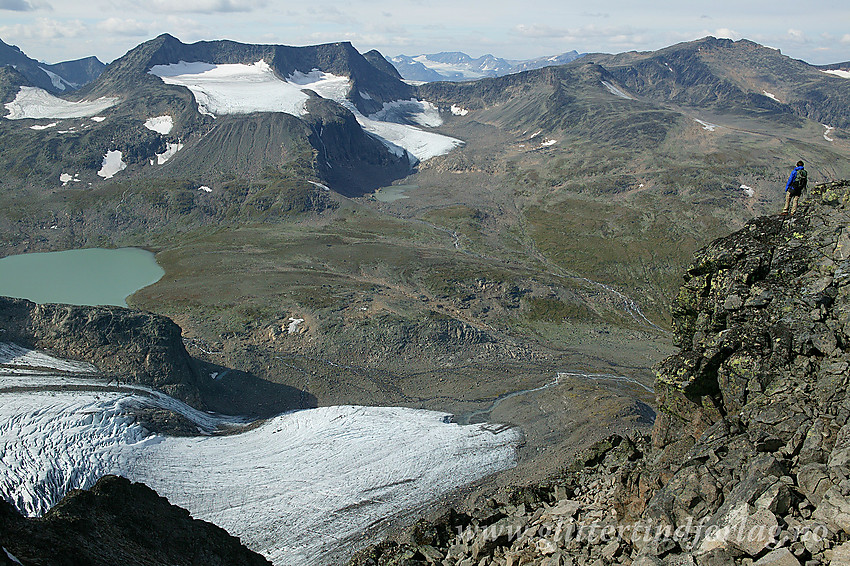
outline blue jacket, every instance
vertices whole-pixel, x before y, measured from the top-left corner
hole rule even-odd
[[[790,176],[786,184],[786,188],[785,191],[787,192],[792,189],[792,184],[795,179],[798,172],[805,168],[802,166],[798,166],[796,167],[795,167]]]

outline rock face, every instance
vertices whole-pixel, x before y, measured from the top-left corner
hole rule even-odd
[[[30,348],[48,351],[59,357],[93,363],[105,374],[114,375],[121,380],[153,387],[196,406],[200,406],[200,378],[182,342],[181,329],[170,319],[150,313],[118,307],[94,307],[52,304],[38,305],[27,300],[0,297],[0,341],[11,342]]]
[[[850,362],[850,181],[815,186],[797,215],[756,218],[739,231],[697,252],[673,307],[675,342],[681,350],[657,366],[658,415],[651,439],[608,439],[551,482],[498,494],[485,508],[462,514],[451,512],[434,523],[420,522],[399,539],[367,549],[353,559],[354,564],[518,565],[523,564],[571,565],[575,564],[692,565],[704,566],[725,564],[790,565],[844,564],[850,537],[850,403],[847,390]]]
[[[182,565],[232,565],[257,566],[270,564],[266,559],[244,547],[239,540],[213,524],[191,518],[188,511],[172,505],[146,486],[113,476],[105,476],[89,491],[72,491],[41,519],[26,519],[0,498],[0,564],[49,564],[57,566],[112,566],[118,564]]]

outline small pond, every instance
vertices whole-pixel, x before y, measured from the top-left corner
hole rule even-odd
[[[373,195],[375,199],[381,202],[388,203],[410,197],[404,193],[409,190],[413,190],[419,188],[418,185],[412,184],[402,184],[400,185],[394,185],[381,188],[374,192]]]
[[[164,275],[164,270],[157,264],[153,253],[137,248],[105,249],[92,248],[57,252],[21,254],[0,259],[0,295],[28,299],[37,303],[65,303],[79,305],[108,305],[127,306],[125,299],[138,290],[156,282]]]

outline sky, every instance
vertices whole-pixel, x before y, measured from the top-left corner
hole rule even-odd
[[[710,35],[734,39],[748,39],[780,50],[785,54],[817,65],[850,61],[850,3],[845,0],[811,0],[807,2],[780,0],[705,0],[697,3],[684,0],[638,3],[631,0],[598,0],[594,2],[567,0],[345,0],[143,0],[0,0],[0,40],[20,47],[29,57],[52,63],[94,55],[107,64],[142,42],[167,32],[187,43],[203,40],[228,39],[248,43],[304,45],[350,40],[361,53],[376,48],[386,56],[462,51],[474,57],[489,53],[508,59],[526,59],[571,51],[616,53],[630,50],[649,51]]]

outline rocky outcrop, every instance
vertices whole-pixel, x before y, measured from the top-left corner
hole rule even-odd
[[[114,476],[105,476],[89,491],[73,490],[41,519],[26,519],[0,498],[0,564],[49,564],[55,566],[113,566],[117,564],[176,565],[199,565],[258,566],[270,564],[267,560],[243,546],[239,540],[213,524],[192,518],[188,511],[172,505],[145,485]]]
[[[58,304],[36,304],[27,300],[0,297],[0,341],[15,343],[29,348],[47,351],[58,357],[92,363],[104,374],[117,376],[120,380],[153,387],[196,406],[201,406],[199,389],[200,377],[183,345],[180,327],[168,318],[151,313],[118,307],[104,306],[93,307]]]
[[[741,230],[697,252],[673,307],[675,342],[681,350],[658,365],[656,387],[659,413],[651,439],[612,438],[596,447],[550,483],[499,493],[483,508],[416,525],[396,541],[387,541],[356,555],[353,564],[546,565],[788,565],[847,564],[850,551],[850,397],[847,392],[850,364],[850,181],[815,186],[798,215],[755,218]]]

